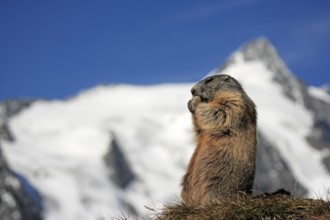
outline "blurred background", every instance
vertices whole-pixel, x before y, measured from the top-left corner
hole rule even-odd
[[[330,46],[330,3],[326,0],[305,1],[295,0],[251,0],[191,1],[187,2],[179,1],[104,1],[20,1],[2,0],[0,4],[0,55],[1,65],[0,100],[17,97],[60,98],[66,97],[97,84],[112,83],[151,84],[169,82],[196,82],[215,67],[223,63],[230,53],[247,41],[260,36],[266,36],[277,49],[284,60],[294,73],[309,84],[318,86],[330,82],[329,68]]]
[[[33,220],[58,220],[111,219],[122,215],[129,219],[150,214],[150,209],[159,209],[165,203],[179,201],[180,182],[195,147],[190,114],[187,108],[191,86],[208,74],[228,74],[238,79],[258,107],[258,140],[254,194],[274,191],[282,187],[297,196],[312,198],[329,198],[330,186],[330,97],[329,93],[330,73],[330,2],[326,0],[270,0],[172,1],[79,0],[37,1],[1,0],[0,6],[0,219]]]

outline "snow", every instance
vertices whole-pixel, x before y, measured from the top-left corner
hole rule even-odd
[[[84,92],[68,100],[60,101],[39,101],[9,120],[9,126],[16,138],[16,142],[2,142],[3,149],[11,167],[16,171],[22,174],[38,189],[45,201],[45,216],[47,220],[61,219],[65,220],[107,218],[121,216],[125,209],[123,202],[130,204],[140,213],[145,214],[149,212],[144,206],[159,208],[165,203],[179,199],[181,177],[194,149],[191,116],[187,108],[187,101],[191,98],[190,89],[193,84],[168,84],[164,85],[144,86],[123,85],[109,86],[99,86]],[[231,75],[240,81],[248,94],[256,103],[258,111],[258,126],[267,139],[276,146],[298,179],[309,191],[311,197],[320,195],[329,187],[330,177],[320,162],[321,152],[310,147],[305,139],[312,126],[312,115],[301,104],[293,102],[285,96],[279,84],[273,82],[273,73],[261,61],[245,61],[239,52],[234,54],[235,62],[226,69],[224,73]],[[103,160],[112,139],[112,133],[114,133],[124,154],[138,179],[125,190],[120,189],[110,181],[108,175],[109,171]],[[311,89],[312,94],[318,94],[316,89]]]
[[[330,95],[322,88],[312,86],[311,85],[308,89],[309,94],[316,98],[325,102],[330,103]]]

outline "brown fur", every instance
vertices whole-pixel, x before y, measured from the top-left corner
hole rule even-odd
[[[198,205],[202,205],[214,201],[218,199],[236,194],[239,192],[251,193],[255,170],[256,138],[256,112],[254,103],[246,94],[239,83],[232,77],[225,75],[218,75],[204,79],[192,88],[193,97],[188,104],[188,108],[192,112],[194,129],[195,133],[196,148],[182,182],[183,189],[181,195],[184,202]]]

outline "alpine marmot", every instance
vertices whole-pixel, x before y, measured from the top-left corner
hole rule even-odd
[[[238,81],[227,75],[215,75],[206,78],[196,84],[191,90],[193,97],[188,103],[188,108],[192,114],[195,136],[196,148],[188,166],[187,170],[182,182],[182,188],[181,196],[184,202],[197,205],[203,205],[218,199],[234,195],[240,192],[251,193],[254,179],[255,169],[256,146],[257,142],[256,134],[257,120],[256,108],[254,103],[247,95]]]

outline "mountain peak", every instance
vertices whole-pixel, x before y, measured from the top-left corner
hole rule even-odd
[[[281,58],[276,50],[267,38],[263,37],[260,37],[256,39],[248,42],[241,47],[238,51],[242,54],[245,61],[260,61],[264,63],[268,69],[270,69],[272,72],[277,73],[274,78],[281,77],[279,78],[284,78],[293,77],[293,76]],[[276,75],[280,74],[282,76],[276,76]]]
[[[212,74],[220,74],[224,72],[229,67],[237,62],[238,57],[243,57],[243,62],[250,62],[255,61],[263,63],[267,69],[269,69],[272,73],[273,80],[281,85],[286,96],[295,101],[302,103],[304,102],[303,94],[301,94],[301,83],[291,72],[281,58],[276,50],[267,38],[263,37],[259,37],[246,43],[233,53],[225,63],[224,65],[212,72]]]
[[[267,38],[263,37],[261,37],[247,43],[240,48],[239,51],[243,54],[244,58],[246,61],[255,60],[269,61],[269,59],[275,60],[279,59],[279,57],[276,51]]]
[[[264,63],[271,71],[275,72],[279,72],[279,73],[288,77],[292,75],[280,57],[276,50],[267,38],[263,37],[259,37],[244,44],[230,56],[228,60],[221,67],[216,70],[216,72],[221,72],[229,66],[230,64],[235,63],[236,58],[238,54],[242,55],[245,62],[254,61],[260,61]]]

